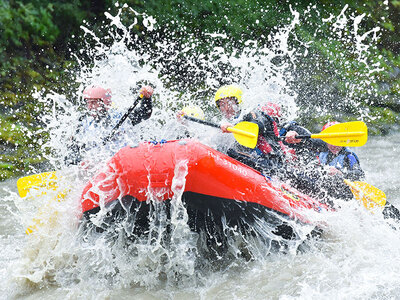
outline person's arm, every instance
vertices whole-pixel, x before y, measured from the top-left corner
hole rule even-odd
[[[130,119],[133,126],[134,126],[145,120],[149,119],[152,113],[153,106],[152,105],[152,101],[151,97],[153,93],[153,88],[149,86],[145,86],[141,88],[139,92],[143,97],[140,101],[139,106],[136,108],[134,110],[129,116]]]
[[[319,139],[310,139],[312,138],[304,139],[296,139],[296,135],[311,135],[311,132],[307,129],[295,123],[288,125],[285,132],[283,136],[286,136],[286,139],[284,141],[285,144],[296,144],[301,147],[310,150],[314,152],[324,152],[328,150],[326,142],[323,141]]]

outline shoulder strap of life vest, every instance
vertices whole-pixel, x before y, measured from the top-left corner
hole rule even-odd
[[[346,155],[348,162],[350,170],[351,169],[353,169],[354,165],[360,164],[358,156],[348,148],[346,146],[345,151],[346,149]]]

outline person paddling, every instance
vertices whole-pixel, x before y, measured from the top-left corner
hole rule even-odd
[[[357,155],[347,147],[336,146],[320,141],[320,143],[314,143],[317,145],[321,144],[320,148],[325,150],[316,153],[318,146],[316,146],[312,143],[304,144],[302,140],[297,138],[298,132],[293,130],[287,133],[287,138],[297,145],[301,145],[310,151],[309,157],[314,156],[317,163],[319,164],[313,164],[314,170],[309,170],[310,176],[314,179],[314,183],[317,188],[315,190],[319,196],[325,198],[324,191],[327,193],[328,198],[333,198],[338,199],[349,200],[353,199],[353,195],[349,187],[345,184],[344,179],[347,179],[352,181],[364,179],[365,175],[361,167]],[[333,121],[327,123],[323,126],[322,131],[340,122]],[[329,202],[333,205],[332,200],[326,200]]]
[[[360,181],[365,179],[365,173],[361,168],[359,160],[356,154],[346,147],[341,147],[328,144],[327,146],[329,150],[324,152],[319,153],[319,162],[324,166],[328,167],[327,171],[329,176],[339,178],[340,186],[343,186],[343,179],[348,179],[352,181]],[[385,218],[392,218],[400,221],[400,211],[387,200],[385,206],[382,212]],[[323,131],[324,130],[335,124],[337,124],[340,122],[334,121],[326,123],[323,127]]]
[[[286,147],[285,151],[302,165],[305,165],[315,160],[318,153],[327,150],[327,144],[323,141],[319,139],[299,139],[295,137],[299,135],[306,136],[312,133],[306,128],[300,125],[295,120],[283,122],[282,107],[277,103],[271,102],[267,102],[259,106],[261,110],[266,113],[274,119],[278,127],[280,137]]]
[[[122,132],[127,131],[126,126],[117,133],[116,132],[122,124],[118,123],[121,119],[121,114],[111,108],[111,90],[96,86],[89,86],[83,92],[83,98],[86,104],[86,113],[82,115],[79,120],[79,124],[74,136],[70,138],[68,148],[70,153],[65,160],[67,165],[73,164],[77,164],[81,161],[83,153],[102,146],[107,143],[107,147],[111,148],[111,143],[115,143],[118,149],[122,146],[123,141],[117,141]],[[145,120],[149,119],[152,113],[152,102],[151,98],[153,93],[153,88],[150,86],[143,86],[139,91],[138,105],[127,116],[130,120],[131,125],[134,126]],[[109,136],[111,129],[113,136]],[[118,128],[115,128],[117,123]]]
[[[270,174],[275,173],[284,163],[285,158],[284,147],[278,138],[278,130],[277,125],[274,119],[264,111],[257,109],[244,115],[240,121],[245,121],[257,124],[259,128],[258,138],[256,147],[252,149],[235,144],[235,147],[228,149],[228,155],[254,168]],[[214,100],[223,117],[228,121],[221,124],[220,129],[225,133],[229,133],[228,128],[233,127],[232,123],[238,123],[241,113],[241,109],[243,94],[242,90],[236,85],[226,85],[218,89],[215,95]]]
[[[327,150],[319,153],[318,156],[320,164],[326,166],[329,175],[338,175],[342,177],[353,181],[360,180],[364,179],[365,175],[360,165],[359,159],[356,154],[347,147],[343,147],[327,144]],[[321,130],[324,130],[335,124],[340,124],[336,121],[326,123]]]
[[[88,113],[81,118],[81,122],[100,124],[102,122],[107,125],[118,119],[119,115],[115,111],[111,109],[111,90],[96,86],[92,86],[86,88],[83,92],[83,98],[86,103]],[[153,88],[150,86],[143,86],[139,91],[140,98],[142,98],[138,105],[133,112],[128,115],[133,126],[151,117],[152,112],[152,104],[151,97],[153,93]]]

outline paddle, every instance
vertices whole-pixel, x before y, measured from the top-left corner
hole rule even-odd
[[[57,182],[59,178],[57,176],[56,172],[54,171],[52,172],[47,172],[39,174],[36,174],[20,178],[17,182],[18,191],[21,198],[26,197],[28,193],[33,189],[36,189],[40,191],[40,193],[34,195],[38,197],[45,195],[50,191],[56,191],[59,187]],[[46,219],[47,215],[47,222],[54,222],[55,220],[56,213],[55,213],[49,217],[48,215],[50,200],[47,205],[41,207],[35,218],[33,218],[32,223],[26,230],[26,234],[30,234],[37,229],[37,227],[43,223],[43,219]],[[53,200],[61,201],[66,195],[68,191],[67,189],[63,190],[64,191],[59,191]]]
[[[233,134],[238,143],[246,147],[254,149],[257,143],[258,138],[258,134],[259,128],[257,124],[249,122],[240,122],[232,127],[228,127],[227,130]],[[183,117],[191,121],[217,128],[220,128],[220,125],[210,122],[195,118],[190,116],[184,115]]]
[[[352,122],[341,123],[335,124],[327,128],[318,134],[304,135],[299,135],[295,137],[299,139],[308,138],[317,138],[322,140],[329,144],[336,146],[345,146],[358,147],[362,146],[367,142],[368,136],[368,131],[367,127],[364,122],[360,121],[354,121]]]
[[[32,175],[24,177],[18,179],[17,184],[18,191],[21,198],[25,197],[28,193],[30,189],[34,187],[39,188],[46,187],[46,189],[51,190],[56,190],[57,188],[56,182],[57,180],[56,172],[54,171],[52,172],[48,172],[37,174]]]
[[[119,128],[125,121],[127,118],[135,108],[139,102],[143,97],[143,93],[142,95],[141,93],[134,103],[128,110],[121,118],[111,131],[110,134],[103,139],[103,145],[105,145],[108,141],[112,140],[111,139]]]
[[[373,186],[365,182],[355,181],[357,182],[352,182],[346,179],[344,181],[350,188],[355,198],[361,202],[368,210],[373,211],[377,208],[384,208],[386,203],[386,196],[384,192]]]
[[[300,139],[307,138],[318,138],[332,145],[339,146],[346,146],[359,147],[366,144],[368,137],[368,129],[364,122],[360,121],[354,121],[352,122],[340,123],[330,126],[318,134],[304,135],[299,135],[295,137]],[[258,126],[254,126],[254,123],[246,122],[239,122],[236,126],[228,128],[228,131],[233,132],[235,137],[240,144],[253,149],[256,146],[258,138]],[[196,122],[213,127],[220,128],[220,126],[211,122],[205,121],[185,115],[184,118]],[[242,132],[246,130],[246,133]],[[283,139],[286,137],[280,137]]]

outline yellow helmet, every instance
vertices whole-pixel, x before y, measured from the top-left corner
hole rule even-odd
[[[205,120],[204,112],[203,111],[200,107],[196,106],[187,106],[182,109],[182,113],[183,113],[186,115],[197,118],[203,120]]]
[[[227,86],[222,86],[222,87],[218,89],[215,95],[215,101],[216,103],[220,100],[224,98],[236,97],[237,101],[239,105],[242,101],[242,94],[243,94],[242,90],[238,87],[234,85],[225,85]]]

